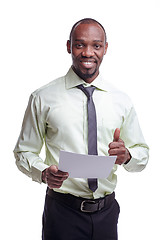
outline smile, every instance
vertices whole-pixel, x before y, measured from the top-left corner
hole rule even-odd
[[[90,67],[91,68],[95,66],[95,62],[93,61],[80,61],[80,62],[82,66],[87,68]]]
[[[83,64],[90,65],[93,63],[91,62],[82,62]]]

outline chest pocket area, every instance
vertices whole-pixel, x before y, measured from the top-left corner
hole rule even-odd
[[[106,144],[107,147],[112,140],[113,142],[113,135],[116,128],[120,128],[121,129],[124,119],[122,109],[118,106],[120,105],[114,104],[114,103],[110,97],[103,97],[99,102],[96,109],[97,117],[97,125],[98,137],[100,144]]]

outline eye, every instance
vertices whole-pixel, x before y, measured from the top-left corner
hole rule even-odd
[[[97,44],[96,45],[95,43],[94,48],[97,50],[101,48],[101,45]]]
[[[84,44],[80,43],[75,45],[77,49],[80,49],[84,46],[82,45]]]

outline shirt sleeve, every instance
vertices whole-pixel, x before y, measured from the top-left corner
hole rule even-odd
[[[127,171],[132,172],[139,172],[143,170],[147,164],[148,163],[149,153],[149,148],[147,144],[146,144],[141,130],[137,116],[137,115],[133,106],[133,104],[125,120],[124,121],[121,131],[121,138],[124,142],[126,147],[129,151],[132,157],[130,161],[126,164],[123,164],[124,167]]]
[[[43,119],[42,114],[40,110],[40,104],[36,95],[32,94],[30,97],[27,109],[26,110],[22,126],[20,135],[14,150],[14,154],[16,159],[16,164],[20,171],[24,173],[28,176],[32,178],[32,180],[41,183],[42,181],[42,171],[46,169],[49,165],[44,164],[44,162],[39,156],[41,150],[44,142],[45,127],[45,123]]]

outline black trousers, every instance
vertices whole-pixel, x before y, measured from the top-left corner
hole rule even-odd
[[[44,209],[43,216],[43,220],[42,239],[45,240],[118,240],[117,233],[117,227],[119,214],[120,210],[118,202],[114,199],[109,208],[105,208],[99,211],[92,213],[85,213],[68,206],[60,203],[51,197],[47,195],[46,196]]]

